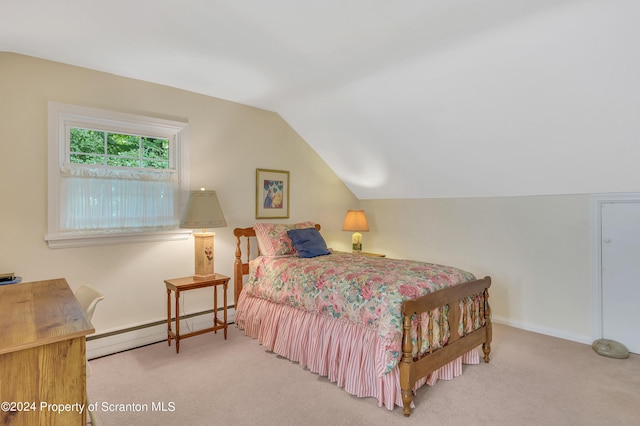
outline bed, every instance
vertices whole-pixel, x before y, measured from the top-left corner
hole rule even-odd
[[[336,252],[327,249],[319,233],[320,226],[310,221],[294,224],[274,224],[258,223],[254,227],[233,229],[236,242],[234,270],[235,320],[238,328],[273,352],[326,377],[352,395],[378,398],[378,405],[391,409],[401,405],[405,416],[412,414],[414,392],[425,384],[432,385],[439,379],[451,379],[462,374],[462,364],[479,364],[478,346],[482,345],[484,362],[489,362],[492,336],[488,289],[492,283],[490,277],[476,279],[471,273],[452,267],[412,261]],[[320,254],[309,255],[307,247],[317,251],[313,244],[320,245]],[[311,242],[301,239],[300,235],[310,235]]]

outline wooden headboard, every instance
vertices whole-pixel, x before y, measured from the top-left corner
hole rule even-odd
[[[236,244],[234,268],[234,306],[237,311],[238,299],[243,286],[243,277],[249,273],[249,262],[252,258],[251,253],[251,238],[256,236],[255,231],[252,227],[247,228],[235,228],[233,232],[236,239]],[[246,238],[246,252],[244,257],[245,261],[244,263],[242,259],[241,240],[242,236]],[[315,224],[316,229],[320,230],[321,228],[320,224]],[[260,256],[260,251],[257,247],[257,256]]]

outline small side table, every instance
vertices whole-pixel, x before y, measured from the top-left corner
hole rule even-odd
[[[170,347],[172,338],[176,341],[176,353],[179,353],[179,349],[180,339],[186,338],[213,331],[217,333],[217,330],[224,329],[225,341],[227,337],[227,289],[230,278],[220,274],[215,274],[211,278],[201,279],[195,279],[192,277],[177,278],[165,280],[167,292],[167,308],[168,344]],[[213,326],[208,328],[180,335],[180,322],[179,301],[181,292],[205,287],[214,287]],[[223,285],[224,294],[223,303],[223,320],[218,320],[217,313],[218,302],[216,286]],[[175,317],[176,329],[175,334],[171,329],[171,294],[172,290],[175,294]]]
[[[372,257],[386,257],[386,255],[384,254],[380,254],[367,252],[363,252],[360,254]]]

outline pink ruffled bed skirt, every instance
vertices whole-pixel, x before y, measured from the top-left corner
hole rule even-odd
[[[249,296],[242,292],[239,298],[235,321],[238,327],[244,331],[245,335],[258,339],[259,343],[275,353],[299,364],[313,372],[326,377],[349,393],[358,397],[377,397],[379,407],[384,405],[391,411],[395,405],[402,406],[399,370],[397,366],[387,374],[377,374],[380,369],[380,360],[384,359],[384,345],[376,332],[363,326],[301,310],[288,306]],[[414,390],[426,384],[433,386],[438,379],[449,380],[462,375],[462,364],[479,364],[479,356],[476,350],[472,350],[435,371],[427,377],[421,379],[417,382]]]

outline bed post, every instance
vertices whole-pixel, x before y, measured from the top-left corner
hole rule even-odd
[[[403,404],[404,415],[408,417],[411,413],[412,395],[412,391],[415,384],[415,366],[413,362],[413,349],[411,341],[411,315],[405,310],[403,305],[404,317],[403,330],[403,339],[402,348],[403,354],[402,359],[399,365],[400,373],[400,382]]]
[[[242,289],[243,279],[243,268],[241,258],[240,240],[240,236],[236,234],[236,248],[235,252],[234,273],[234,308],[237,312],[238,306],[238,300],[240,293]]]
[[[491,344],[492,338],[492,333],[491,312],[489,302],[488,303],[489,295],[488,288],[486,288],[483,293],[484,305],[484,313],[486,328],[486,339],[482,346],[484,355],[484,362],[487,363],[490,361]],[[490,284],[491,278],[486,276],[485,278]]]

